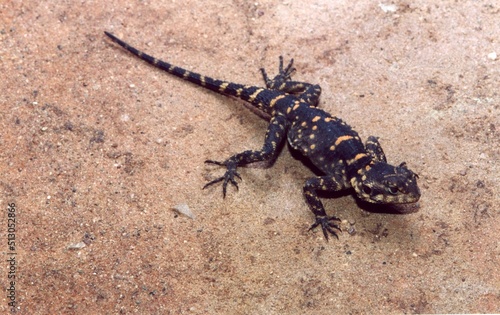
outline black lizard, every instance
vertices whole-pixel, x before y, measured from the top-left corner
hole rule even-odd
[[[335,216],[327,216],[322,203],[317,195],[317,191],[339,191],[353,187],[358,199],[372,203],[385,204],[408,203],[416,202],[420,197],[420,191],[417,184],[417,175],[409,169],[404,162],[397,166],[393,166],[387,163],[385,155],[376,137],[370,136],[364,145],[360,139],[357,132],[344,122],[317,107],[321,90],[320,85],[291,81],[291,75],[295,70],[292,59],[286,68],[283,68],[283,57],[279,57],[279,74],[270,80],[264,69],[260,69],[267,88],[243,85],[211,78],[181,68],[155,58],[140,51],[105,31],[108,37],[127,50],[141,59],[171,74],[220,94],[233,96],[248,102],[271,117],[262,149],[258,150],[248,150],[234,155],[222,162],[209,160],[205,162],[223,166],[227,169],[224,175],[206,184],[203,188],[222,181],[223,195],[225,196],[228,183],[238,187],[235,178],[241,178],[236,168],[253,162],[271,160],[277,156],[279,145],[287,138],[290,145],[313,163],[325,175],[312,177],[306,181],[303,190],[306,201],[315,216],[315,220],[310,229],[321,226],[326,240],[329,233],[337,237],[336,230],[342,231],[336,222],[341,220]]]

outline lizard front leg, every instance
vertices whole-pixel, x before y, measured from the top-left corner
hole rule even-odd
[[[367,153],[371,156],[374,161],[387,163],[386,157],[380,144],[377,137],[373,136],[369,136],[365,144],[365,146]]]
[[[341,221],[337,216],[327,216],[323,205],[316,193],[318,191],[339,191],[345,189],[347,185],[344,181],[342,176],[340,175],[313,177],[306,181],[303,190],[306,201],[311,210],[315,216],[315,221],[311,226],[309,230],[316,228],[317,226],[321,226],[325,239],[328,240],[328,233],[329,233],[338,238],[338,236],[335,230],[341,231],[340,226],[333,221]]]
[[[222,181],[223,193],[223,197],[225,197],[228,183],[230,183],[238,189],[238,185],[234,177],[241,178],[237,171],[237,167],[255,162],[271,160],[277,156],[279,144],[285,139],[287,130],[287,122],[285,117],[281,115],[276,115],[271,118],[266,134],[264,144],[261,150],[248,150],[234,155],[222,162],[211,160],[204,161],[208,163],[226,167],[226,171],[224,175],[207,183],[203,188],[204,189],[211,185]]]

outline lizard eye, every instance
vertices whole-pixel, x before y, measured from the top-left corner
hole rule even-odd
[[[366,185],[363,185],[363,192],[366,194],[370,195],[372,193],[372,189]]]
[[[387,188],[387,190],[390,194],[395,195],[398,193],[398,188],[395,186],[391,186]]]

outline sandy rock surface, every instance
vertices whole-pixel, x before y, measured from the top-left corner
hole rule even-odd
[[[0,4],[0,128],[0,190],[2,250],[10,258],[15,251],[15,288],[1,297],[0,312],[7,314],[13,291],[18,314],[351,314],[500,312],[499,238],[500,222],[500,4],[495,1],[400,1],[381,3],[374,1],[163,1],[27,1],[6,1]],[[296,60],[296,79],[322,85],[321,107],[350,123],[363,138],[378,135],[390,163],[406,162],[420,177],[421,201],[405,214],[370,211],[359,206],[350,193],[323,197],[327,212],[343,218],[340,238],[326,243],[320,231],[307,231],[314,218],[302,196],[302,185],[313,173],[285,148],[272,167],[242,167],[238,192],[232,186],[223,200],[220,186],[200,190],[206,182],[222,174],[222,170],[202,163],[207,159],[220,160],[243,150],[261,148],[267,122],[237,101],[204,90],[167,75],[128,54],[103,36],[105,29],[156,57],[207,75],[244,84],[263,85],[259,67],[276,73],[279,54]],[[16,211],[15,248],[7,247],[8,204]],[[10,288],[9,263],[2,258],[2,287]],[[178,213],[179,204],[189,215]]]

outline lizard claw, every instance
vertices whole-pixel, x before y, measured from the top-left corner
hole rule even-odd
[[[294,63],[293,57],[290,61],[286,68],[283,67],[283,57],[279,55],[279,73],[272,79],[269,78],[264,68],[260,69],[267,87],[271,89],[280,89],[280,86],[286,82],[291,80],[291,75],[297,70],[293,66],[293,61]]]
[[[342,231],[339,225],[329,221],[341,221],[340,219],[334,216],[317,216],[316,219],[315,223],[313,223],[309,229],[310,230],[314,229],[315,228],[320,225],[321,225],[322,230],[325,238],[328,242],[329,236],[328,238],[328,233],[332,234],[334,236],[338,239],[338,235],[334,229],[338,230],[338,231],[342,232]]]
[[[283,57],[281,56],[279,56],[280,61],[279,68],[279,75],[280,75],[284,78],[284,82],[285,81],[291,80],[291,76],[296,70],[297,69],[293,67],[294,59],[292,58],[289,63],[285,69],[283,69]]]
[[[216,183],[223,181],[223,198],[225,198],[226,194],[228,182],[235,186],[237,190],[239,189],[238,185],[235,179],[235,177],[239,178],[241,181],[241,177],[237,171],[236,173],[236,167],[233,163],[213,161],[214,160],[206,160],[205,163],[213,164],[221,166],[225,166],[228,168],[227,169],[224,175],[211,181],[204,185],[203,189]]]

